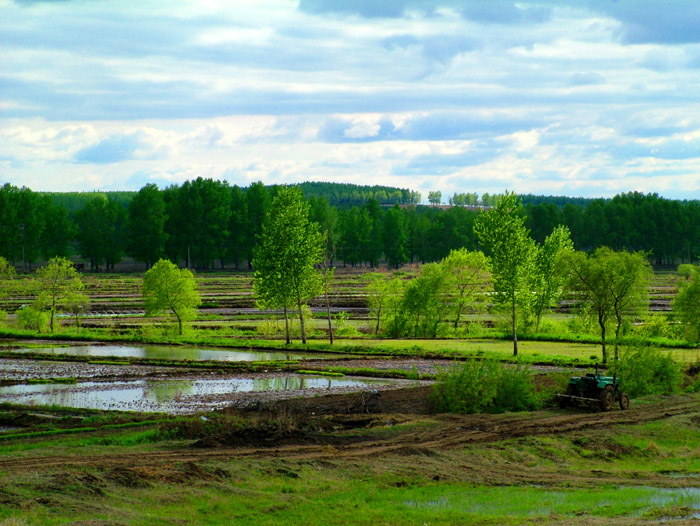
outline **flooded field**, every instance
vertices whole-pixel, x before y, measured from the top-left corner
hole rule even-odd
[[[74,384],[21,384],[0,387],[0,401],[26,405],[56,405],[68,407],[114,410],[165,412],[182,414],[221,408],[251,399],[244,394],[257,394],[259,398],[273,398],[377,389],[407,385],[407,381],[386,379],[318,377],[303,375],[258,375],[253,377],[233,377],[222,379],[186,379],[180,378],[103,382],[81,382]]]
[[[302,360],[337,359],[346,357],[348,355],[325,353],[311,353],[276,351],[249,351],[210,349],[205,349],[192,347],[170,346],[136,345],[73,345],[69,346],[41,347],[36,348],[30,347],[13,349],[13,352],[27,352],[51,355],[86,356],[100,358],[139,358],[163,360],[218,361],[279,361]]]

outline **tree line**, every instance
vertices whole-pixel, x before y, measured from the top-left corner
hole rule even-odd
[[[623,329],[632,320],[643,315],[648,303],[648,282],[652,272],[646,253],[600,247],[589,253],[575,250],[568,227],[557,224],[540,244],[530,235],[520,198],[507,191],[493,208],[478,214],[472,229],[484,251],[459,247],[440,260],[423,265],[415,278],[405,281],[396,273],[372,273],[364,277],[374,334],[381,332],[390,337],[410,336],[436,338],[447,328],[452,334],[460,328],[460,319],[469,310],[478,309],[480,305],[505,314],[512,333],[514,356],[518,354],[518,331],[523,325],[522,318],[538,333],[543,315],[558,303],[566,290],[582,315],[597,324],[600,331],[603,364],[607,362],[607,331],[614,329],[615,359]],[[329,295],[332,286],[335,249],[330,242],[331,230],[311,219],[311,206],[299,187],[279,187],[262,219],[260,240],[253,249],[254,287],[258,308],[284,313],[287,343],[290,343],[289,315],[299,315],[302,342],[306,344],[305,309],[312,298],[325,297],[331,344],[333,332]],[[48,318],[53,333],[55,314],[62,308],[78,318],[90,301],[83,293],[79,274],[67,258],[56,257],[35,272],[36,300],[32,305],[17,312],[18,323],[39,329],[43,319]],[[169,310],[176,315],[181,335],[184,321],[193,317],[200,302],[192,273],[161,257],[144,275],[143,292],[147,315]],[[682,264],[678,269],[683,281],[673,305],[689,339],[697,339],[700,266]],[[0,256],[0,280],[11,283],[15,269]],[[129,212],[138,200],[160,195],[157,188],[148,185],[130,203]],[[399,218],[403,210],[396,206],[386,212]],[[149,200],[148,211],[159,211]]]
[[[126,255],[150,267],[162,257],[191,268],[205,269],[221,267],[252,268],[254,249],[260,238],[263,220],[280,188],[256,183],[242,187],[210,179],[200,178],[160,190],[153,183],[136,192],[108,192],[57,194],[38,193],[8,184],[0,187],[0,255],[20,269],[55,256],[80,255],[92,269],[112,268]],[[477,250],[483,247],[473,228],[480,212],[465,204],[446,207],[416,205],[421,198],[413,192],[385,187],[360,187],[327,183],[304,183],[298,186],[309,202],[309,217],[328,233],[327,242],[335,264],[377,266],[382,262],[396,269],[407,263],[439,261],[458,248]],[[667,200],[655,194],[636,193],[621,194],[612,199],[586,200],[553,198],[548,202],[540,196],[524,196],[519,214],[533,239],[541,244],[557,225],[567,226],[576,250],[592,251],[604,245],[615,250],[644,251],[657,264],[696,261],[700,255],[700,202]],[[449,201],[497,205],[503,195],[455,194]],[[432,194],[433,203],[440,198]]]

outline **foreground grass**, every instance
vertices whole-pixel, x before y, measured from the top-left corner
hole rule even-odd
[[[99,434],[71,438],[61,443],[55,439],[34,439],[35,449],[22,451],[24,455],[38,454],[50,460],[70,455],[103,455],[103,466],[63,469],[59,463],[38,472],[3,473],[0,479],[0,524],[48,524],[63,524],[70,521],[108,521],[114,524],[155,525],[178,524],[328,525],[345,524],[399,525],[432,524],[631,524],[661,523],[663,519],[689,517],[700,510],[700,493],[686,481],[700,473],[698,414],[694,413],[637,425],[629,424],[557,435],[544,435],[469,445],[451,449],[429,450],[420,447],[381,456],[341,457],[330,446],[325,457],[293,458],[259,455],[253,458],[231,454],[196,463],[187,460],[189,448],[176,449],[188,444],[157,434],[157,428],[109,430],[109,435]],[[438,424],[430,417],[420,417],[410,423],[384,427],[332,432],[336,436],[394,437],[418,429],[430,429]],[[181,452],[181,459],[168,466],[135,468],[125,471],[115,464],[114,455],[125,454],[132,459],[147,451]],[[19,454],[12,444],[0,443],[0,454]]]

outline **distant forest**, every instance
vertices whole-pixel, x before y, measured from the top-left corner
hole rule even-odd
[[[200,178],[160,190],[154,185],[147,185],[137,192],[42,193],[6,184],[0,188],[0,253],[20,270],[56,255],[83,259],[92,269],[112,269],[126,255],[149,265],[163,257],[197,269],[232,267],[248,269],[261,224],[278,187],[254,183],[247,187],[231,186],[225,182]],[[336,264],[377,266],[382,262],[397,268],[406,263],[438,261],[458,247],[479,248],[472,226],[481,206],[493,205],[499,195],[455,194],[446,200],[455,206],[420,205],[420,193],[391,187],[309,182],[298,185],[310,201],[312,219],[318,222],[327,235],[328,250]],[[540,243],[559,223],[568,226],[576,249],[589,251],[601,246],[647,252],[653,264],[667,264],[696,261],[700,256],[700,201],[676,201],[637,192],[618,195],[611,199],[593,199],[521,195],[527,224],[533,238]],[[431,191],[432,202],[442,202],[438,195]]]

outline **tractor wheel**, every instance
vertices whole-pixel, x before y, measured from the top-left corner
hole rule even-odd
[[[619,404],[621,409],[624,410],[628,410],[630,405],[630,399],[627,393],[623,393],[620,395]]]
[[[602,411],[609,411],[612,407],[615,400],[615,394],[613,386],[607,385],[601,392],[599,397],[600,403],[600,407]]]

